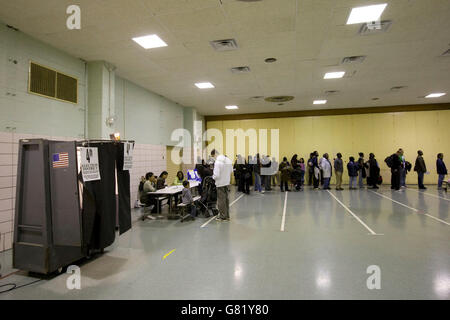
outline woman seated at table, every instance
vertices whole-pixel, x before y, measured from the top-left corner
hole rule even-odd
[[[154,207],[151,212],[156,214],[157,210],[157,203],[156,199],[152,196],[147,193],[151,192],[155,192],[156,190],[156,181],[157,181],[156,177],[152,172],[148,172],[145,177],[145,182],[143,186],[143,190],[141,194],[140,201],[142,203],[148,206],[149,206],[153,205]]]
[[[164,189],[166,187],[165,182],[166,178],[167,180],[168,173],[167,171],[163,171],[158,178],[156,184],[156,188],[157,190]]]
[[[174,180],[172,185],[178,186],[182,186],[183,184],[184,179],[184,175],[182,171],[178,171],[176,176]]]
[[[183,186],[184,179],[184,175],[182,171],[178,171],[176,176],[172,185],[177,186]],[[178,205],[178,194],[176,194],[174,195],[175,205]]]

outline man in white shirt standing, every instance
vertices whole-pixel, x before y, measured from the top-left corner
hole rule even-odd
[[[229,187],[230,183],[231,175],[233,171],[232,161],[224,155],[219,154],[219,152],[215,149],[211,151],[211,156],[215,159],[214,163],[213,178],[215,181],[217,192],[217,204],[219,212],[219,216],[215,219],[218,221],[230,221],[229,212]]]

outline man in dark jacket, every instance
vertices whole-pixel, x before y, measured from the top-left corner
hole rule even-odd
[[[392,155],[391,156],[392,161],[391,170],[391,189],[395,190],[399,190],[400,188],[400,171],[402,163],[401,156],[401,152],[400,148],[397,152]]]
[[[437,156],[436,167],[437,167],[438,179],[438,189],[442,189],[443,179],[444,181],[445,175],[447,175],[448,174],[447,169],[443,160],[443,153],[439,153]]]
[[[415,162],[414,171],[416,171],[418,175],[418,185],[419,189],[421,189],[425,190],[426,188],[423,183],[424,175],[427,171],[424,159],[423,158],[423,152],[420,150],[417,151],[418,155]]]

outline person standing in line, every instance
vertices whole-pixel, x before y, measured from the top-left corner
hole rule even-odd
[[[401,154],[402,152],[400,148],[396,153],[392,154],[387,160],[389,161],[388,165],[391,169],[391,189],[399,191],[400,187],[400,179],[401,159]]]
[[[308,186],[312,186],[313,184],[314,171],[313,160],[313,153],[310,153],[310,155],[307,163],[308,171]]]
[[[270,191],[272,190],[271,185],[271,179],[270,179],[272,175],[271,170],[271,162],[270,157],[271,156],[267,155],[262,157],[262,166],[261,170],[262,182],[264,186],[265,191]]]
[[[437,156],[436,166],[438,175],[438,190],[442,190],[442,186],[445,176],[448,174],[446,166],[443,160],[444,155],[442,154],[444,153],[439,153]]]
[[[316,151],[313,152],[312,162],[313,170],[314,170],[313,177],[313,186],[314,190],[318,190],[319,186],[319,183],[321,179],[320,174],[320,170],[318,162],[318,157],[319,153]]]
[[[332,174],[332,167],[330,162],[328,153],[325,153],[319,164],[320,169],[321,168],[323,176],[324,183],[323,184],[323,190],[330,190],[331,188],[329,187],[330,181]]]
[[[250,186],[252,183],[252,168],[253,166],[251,164],[251,156],[248,156],[248,163],[247,160],[243,166],[243,167],[241,179],[243,179],[244,183],[244,191],[246,194],[250,194]]]
[[[372,153],[369,154],[369,159],[367,162],[367,182],[368,186],[372,186],[372,189],[380,189],[377,185],[379,180],[380,173],[380,169],[377,160],[375,159],[375,155]]]
[[[302,189],[305,179],[304,180],[305,174],[305,163],[304,158],[301,158],[299,161],[299,165],[301,172],[301,185],[300,185]]]
[[[281,173],[281,183],[280,188],[281,192],[284,192],[284,190],[288,192],[290,191],[288,185],[290,178],[290,169],[291,167],[288,161],[287,162],[287,157],[284,157],[282,162],[281,162],[279,166],[279,170]]]
[[[423,181],[424,179],[424,175],[427,171],[425,162],[423,158],[423,152],[420,150],[418,150],[417,153],[418,155],[415,162],[414,171],[416,171],[418,176],[418,188],[421,189],[425,190],[427,189],[424,185]]]
[[[231,175],[233,171],[233,165],[231,160],[227,157],[223,155],[219,154],[219,152],[214,149],[211,152],[211,156],[215,158],[213,174],[213,178],[215,181],[217,193],[217,205],[219,212],[219,216],[215,219],[218,221],[230,221],[229,210],[229,187],[230,183]]]
[[[356,190],[358,173],[359,167],[357,163],[355,163],[355,159],[352,155],[350,158],[349,156],[349,164],[348,162],[347,167],[349,178],[349,190]]]
[[[341,153],[337,153],[337,157],[334,161],[334,166],[336,177],[336,190],[340,191],[345,189],[342,188],[342,177],[344,168],[343,165],[342,155]]]
[[[366,167],[364,159],[364,153],[360,152],[359,154],[358,165],[359,170],[358,171],[358,180],[359,188],[364,188],[364,180],[366,177],[367,176],[366,171]]]
[[[290,166],[291,164],[292,169],[294,169],[294,171],[297,167],[299,163],[298,156],[299,155],[295,154],[294,155],[291,159]]]
[[[272,157],[271,168],[272,168],[271,172],[272,170],[271,182],[273,186],[277,186],[280,181],[279,177],[279,173],[278,169],[279,167],[279,163],[277,162],[275,157]]]
[[[259,152],[255,157],[253,166],[253,170],[255,177],[255,184],[254,191],[258,191],[262,193],[264,193],[261,186],[261,165]]]
[[[405,158],[403,149],[399,149],[400,153],[400,159],[401,163],[400,172],[400,187],[402,188],[406,188],[406,178],[407,172],[406,163],[407,163]]]

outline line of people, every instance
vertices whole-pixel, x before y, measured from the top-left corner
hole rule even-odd
[[[260,157],[259,153],[255,157],[249,156],[245,159],[237,154],[233,169],[238,191],[248,194],[254,179],[254,192],[272,191],[272,186],[279,185],[281,190],[291,191],[288,185],[293,185],[296,190],[302,190],[305,180],[306,173],[308,173],[308,185],[312,186],[314,190],[318,190],[320,185],[325,190],[330,190],[331,177],[335,174],[336,190],[343,190],[342,185],[344,170],[346,166],[349,179],[349,190],[367,187],[377,190],[383,181],[380,171],[380,166],[374,154],[370,153],[367,162],[363,151],[358,154],[358,160],[351,155],[345,167],[342,153],[337,153],[332,163],[327,152],[319,159],[319,152],[313,151],[306,164],[303,158],[298,159],[297,153],[292,157],[290,163],[285,156],[279,165],[276,160],[268,155]],[[397,152],[388,157],[384,160],[391,172],[391,189],[396,190],[406,187],[406,176],[412,170],[418,173],[418,189],[426,189],[423,182],[427,170],[423,156],[423,152],[419,149],[414,167],[405,158],[403,149],[400,148]],[[443,158],[443,153],[438,153],[436,163],[436,168],[438,175],[438,189],[442,189],[447,170]]]

